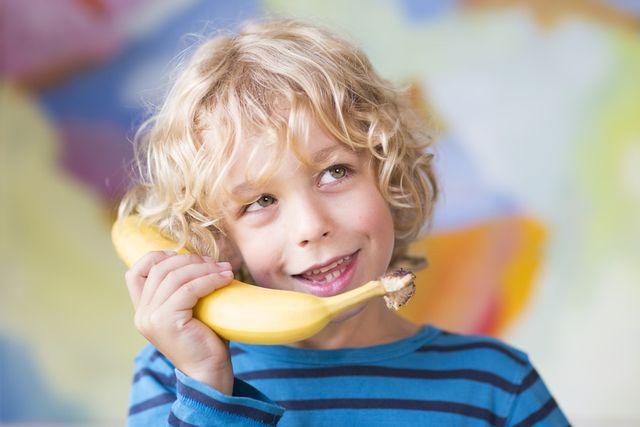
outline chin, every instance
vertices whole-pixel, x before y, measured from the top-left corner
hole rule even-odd
[[[368,303],[364,303],[360,305],[344,312],[337,316],[332,319],[329,323],[332,324],[340,323],[350,319],[358,315],[367,307]]]

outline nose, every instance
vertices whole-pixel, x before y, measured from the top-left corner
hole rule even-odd
[[[304,195],[299,195],[296,199],[290,206],[291,209],[289,218],[291,219],[290,225],[293,238],[299,247],[304,247],[331,237],[334,231],[334,227],[328,207],[318,195],[308,194]]]

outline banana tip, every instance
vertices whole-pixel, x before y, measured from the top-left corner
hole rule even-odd
[[[384,299],[388,308],[391,309],[397,310],[408,302],[415,293],[415,285],[414,281],[416,277],[412,272],[405,270],[402,268],[386,274],[379,279],[385,289],[386,293]]]

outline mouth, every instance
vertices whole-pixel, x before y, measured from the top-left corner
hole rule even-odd
[[[291,275],[302,285],[305,291],[314,295],[324,297],[339,294],[347,288],[351,281],[357,261],[358,251],[353,253],[333,260],[323,265],[313,267],[300,274]]]

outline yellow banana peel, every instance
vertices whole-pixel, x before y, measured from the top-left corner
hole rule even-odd
[[[414,275],[406,270],[385,275],[379,280],[369,282],[357,288],[339,295],[323,298],[299,292],[269,289],[234,280],[228,285],[213,292],[199,301],[194,309],[194,316],[214,330],[220,336],[228,340],[253,344],[285,344],[302,340],[311,337],[324,328],[335,316],[372,298],[379,296],[384,296],[388,306],[395,309],[407,302],[415,290]],[[176,243],[162,235],[158,229],[145,223],[135,214],[114,223],[111,236],[113,244],[119,256],[129,267],[145,254],[151,251],[176,249]],[[189,253],[184,249],[178,249],[177,253]]]

